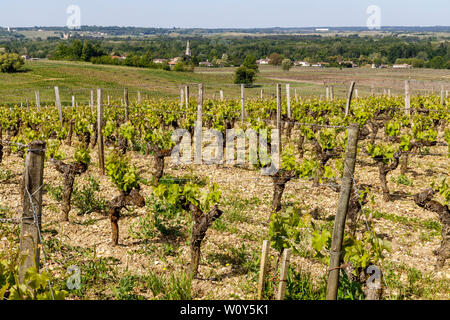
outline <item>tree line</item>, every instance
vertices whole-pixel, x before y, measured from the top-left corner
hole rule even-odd
[[[450,43],[448,38],[426,37],[366,36],[362,37],[355,35],[334,37],[306,35],[299,36],[289,35],[273,35],[257,37],[227,37],[223,36],[205,37],[187,37],[181,36],[174,38],[161,35],[151,39],[135,38],[117,38],[113,39],[79,38],[64,40],[53,38],[45,40],[17,39],[9,39],[5,41],[0,41],[0,47],[10,53],[27,54],[33,57],[72,60],[91,61],[92,57],[96,63],[116,64],[120,62],[107,58],[116,55],[120,56],[126,54],[133,57],[124,64],[129,65],[148,67],[156,67],[150,62],[157,58],[169,59],[178,56],[182,57],[186,47],[186,41],[190,40],[192,55],[190,62],[196,66],[201,61],[209,61],[215,66],[241,66],[246,57],[250,55],[259,59],[268,57],[275,52],[282,59],[288,59],[292,61],[301,60],[313,63],[318,62],[326,62],[330,66],[342,66],[341,61],[351,61],[359,65],[372,64],[383,64],[408,63],[416,67],[426,67],[439,69],[450,68]]]

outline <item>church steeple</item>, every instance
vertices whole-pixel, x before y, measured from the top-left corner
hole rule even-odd
[[[187,44],[186,53],[187,54],[185,55],[190,57],[191,56],[190,43],[188,39]]]

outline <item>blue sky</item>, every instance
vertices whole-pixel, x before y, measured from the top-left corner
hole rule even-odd
[[[213,28],[240,27],[244,28],[259,27],[353,26],[365,26],[368,16],[366,10],[369,5],[378,5],[381,9],[381,25],[390,26],[421,26],[450,25],[450,0],[307,0],[225,0],[219,1],[209,0],[167,0],[163,1],[125,0],[14,0],[0,0],[0,26],[65,26],[68,16],[66,10],[68,6],[74,4],[81,7],[81,25],[161,27],[194,27]]]

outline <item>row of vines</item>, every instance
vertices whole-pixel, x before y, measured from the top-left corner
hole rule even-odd
[[[277,122],[277,101],[268,99],[249,100],[245,102],[245,120],[241,120],[241,100],[202,100],[202,129],[215,129],[225,136],[228,129],[266,131],[265,143],[270,147],[267,153],[246,151],[257,159],[245,168],[259,174],[260,170],[269,167],[271,162],[270,151],[271,131],[280,127],[282,151],[279,170],[271,176],[273,192],[268,220],[267,235],[280,260],[283,249],[290,248],[300,256],[305,248],[297,246],[307,235],[311,240],[311,251],[315,258],[328,264],[332,233],[317,227],[311,214],[301,214],[296,210],[283,210],[283,196],[290,180],[312,181],[314,188],[323,188],[324,192],[339,192],[341,179],[345,169],[344,162],[347,140],[347,129],[351,123],[359,123],[358,154],[368,155],[373,161],[367,165],[377,167],[384,202],[393,201],[396,195],[390,191],[388,175],[399,167],[404,175],[408,170],[412,159],[419,159],[425,155],[450,158],[450,111],[437,96],[418,96],[411,99],[411,110],[405,114],[404,98],[400,97],[373,96],[353,101],[349,114],[345,116],[346,100],[324,101],[317,99],[291,101],[289,114],[286,102],[281,103],[281,113]],[[111,225],[111,243],[113,247],[119,244],[119,236],[121,212],[128,207],[144,207],[149,200],[171,209],[174,214],[152,216],[159,228],[170,227],[181,212],[190,216],[190,247],[191,261],[187,273],[194,278],[198,276],[202,244],[211,225],[227,213],[221,207],[221,186],[216,184],[204,185],[195,180],[167,178],[165,173],[168,161],[173,151],[180,147],[181,137],[174,139],[176,129],[184,129],[195,137],[198,103],[192,99],[187,106],[175,100],[162,99],[131,103],[127,110],[121,106],[103,106],[102,134],[106,148],[105,172],[115,186],[117,195],[108,200],[105,206]],[[62,125],[56,107],[26,108],[16,106],[0,108],[0,162],[7,157],[25,157],[30,142],[40,140],[46,143],[46,166],[52,166],[63,178],[60,221],[70,221],[73,202],[74,183],[93,166],[99,166],[91,161],[98,148],[98,119],[96,110],[92,106],[62,107]],[[369,192],[380,192],[372,185],[365,185],[354,179],[347,217],[342,259],[342,269],[349,282],[364,283],[367,279],[367,266],[379,264],[385,251],[391,250],[389,242],[377,236],[372,221],[362,210],[369,200]],[[418,190],[411,200],[424,209],[437,213],[442,224],[442,240],[435,252],[437,257],[436,268],[442,268],[450,255],[450,217],[448,205],[450,198],[449,182],[445,177],[435,177],[434,183],[425,190]],[[29,271],[28,286],[23,287],[18,282],[16,274],[18,262],[6,259],[6,253],[0,253],[0,299],[49,298],[47,282],[51,275]],[[153,159],[152,180],[143,179],[130,159],[136,152]],[[151,198],[141,192],[143,184],[153,187]],[[75,151],[70,155],[64,154],[62,145],[72,146]],[[440,146],[448,146],[448,152],[440,154],[433,150]],[[59,296],[63,297],[67,292],[61,291]]]

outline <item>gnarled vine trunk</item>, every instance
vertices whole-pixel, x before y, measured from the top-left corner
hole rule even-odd
[[[319,185],[319,181],[321,177],[323,174],[326,163],[331,159],[338,156],[342,151],[342,147],[340,147],[332,149],[322,149],[322,148],[318,141],[314,138],[311,141],[315,152],[318,158],[319,162],[319,166],[314,179],[313,187],[318,187]]]
[[[91,135],[89,131],[87,131],[77,135],[80,142],[86,146],[89,146],[90,141],[91,137]]]
[[[299,139],[297,147],[298,149],[300,159],[301,158],[305,157],[304,156],[304,148],[305,136],[300,133],[299,135]]]
[[[364,205],[368,203],[367,197],[367,193],[362,193],[355,191],[368,186],[366,185],[353,185],[352,187],[353,189],[351,193],[346,217],[347,225],[351,234],[355,235],[357,227],[358,221],[359,213]],[[336,183],[332,182],[327,184],[333,191],[339,193],[342,187]]]
[[[71,146],[72,142],[73,130],[73,121],[72,119],[69,123],[69,128],[67,136],[66,144],[69,146]]]
[[[193,278],[197,277],[198,270],[201,254],[201,244],[205,237],[208,229],[216,219],[217,219],[224,213],[215,205],[211,211],[205,214],[200,208],[192,204],[189,204],[189,209],[192,213],[193,220],[194,222],[192,230],[191,247],[191,259],[190,272]]]
[[[157,146],[153,145],[149,143],[148,146],[154,153],[154,161],[153,173],[156,185],[158,184],[164,173],[165,157],[167,157],[171,155],[172,149],[168,150],[163,150]]]
[[[449,207],[438,202],[432,199],[436,192],[432,189],[428,188],[414,196],[414,200],[416,204],[426,210],[434,212],[438,214],[442,225],[442,238],[440,246],[434,253],[438,256],[437,261],[436,268],[439,269],[443,267],[446,260],[450,258],[450,212]]]
[[[286,121],[286,129],[285,134],[289,142],[291,139],[292,129],[293,129],[295,122],[291,119],[287,118]]]
[[[138,207],[145,207],[145,201],[144,197],[140,194],[138,189],[134,189],[128,194],[123,192],[118,196],[110,201],[109,206],[109,211],[108,213],[110,218],[112,230],[112,245],[114,246],[118,245],[119,235],[119,227],[118,223],[120,218],[120,212],[123,207],[134,205]]]
[[[76,175],[80,175],[86,171],[88,167],[86,164],[78,163],[67,164],[59,160],[52,160],[57,171],[63,174],[64,179],[63,186],[62,209],[62,221],[69,221],[68,217],[71,207],[71,197],[73,190],[73,186]]]
[[[376,158],[373,160],[377,161],[378,166],[379,170],[379,177],[383,194],[383,198],[385,202],[391,201],[390,191],[389,190],[387,182],[387,174],[391,171],[395,170],[398,166],[399,164],[399,160],[401,153],[397,152],[394,156],[390,164],[388,164],[384,163],[382,158]]]
[[[93,132],[94,134],[91,145],[93,149],[96,146],[98,138],[98,122],[96,119],[93,125]]]
[[[293,177],[293,175],[289,173],[285,172],[278,172],[276,175],[272,176],[273,185],[274,189],[272,204],[272,211],[269,217],[270,220],[270,218],[274,212],[279,212],[281,209],[281,202],[283,193],[285,189],[286,183],[290,181]]]
[[[400,167],[401,169],[401,174],[406,174],[408,170],[408,167],[409,153],[413,152],[421,148],[426,146],[429,147],[434,146],[438,143],[435,141],[416,141],[412,143],[411,142],[411,147],[409,152],[405,152],[402,154]]]

